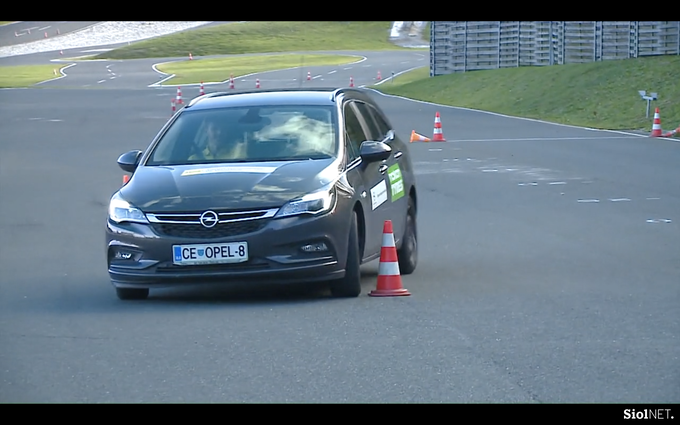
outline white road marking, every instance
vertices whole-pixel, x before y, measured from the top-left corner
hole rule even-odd
[[[559,182],[550,182],[549,185],[564,185],[568,183],[561,181],[557,181]]]
[[[98,81],[98,84],[100,84],[106,81],[107,80],[102,80]]]
[[[583,203],[599,203],[599,200],[597,199],[581,199],[576,202]]]
[[[54,122],[61,122],[64,120],[56,119],[51,119],[47,121]]]
[[[39,28],[39,31],[43,31],[48,29],[52,27],[50,26],[46,26],[48,27]]]
[[[646,200],[660,200],[660,198],[656,197],[652,197],[650,198],[646,198]]]
[[[608,199],[612,202],[620,202],[631,201],[631,199],[627,198],[611,198],[613,199]]]
[[[429,149],[427,150],[429,151],[434,152],[438,152],[443,150],[441,149],[431,148]]]
[[[321,75],[317,75],[311,78],[313,79],[313,80],[321,77]]]
[[[337,72],[337,70],[332,70],[334,71],[331,71],[328,73],[329,75]]]
[[[649,219],[645,221],[648,223],[671,223],[671,220],[669,219]]]
[[[116,78],[117,77],[113,76],[109,78],[111,80]]]
[[[536,182],[532,182],[528,183],[518,183],[518,186],[536,186],[539,184]]]
[[[498,172],[498,169],[483,169],[485,170],[481,170],[484,172]]]
[[[350,70],[353,68],[351,67],[346,67],[348,68],[343,68],[343,70]]]

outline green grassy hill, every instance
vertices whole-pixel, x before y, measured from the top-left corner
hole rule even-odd
[[[190,53],[194,56],[305,51],[341,50],[370,51],[404,49],[393,44],[388,39],[392,22],[316,22],[255,22],[233,23],[204,28],[194,29],[139,42],[97,55],[96,59],[128,59],[158,57],[179,57],[186,56]]]
[[[676,129],[680,124],[680,56],[660,56],[634,59],[541,67],[526,67],[476,71],[439,76],[430,78],[429,69],[425,67],[398,77],[394,83],[387,82],[376,87],[379,91],[415,99],[512,115],[540,119],[560,123],[604,129],[651,131],[654,108],[659,107],[662,126],[665,131]],[[650,118],[645,117],[646,102],[639,97],[638,90],[658,93],[659,99],[652,103]]]

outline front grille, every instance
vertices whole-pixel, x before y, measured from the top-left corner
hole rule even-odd
[[[243,235],[262,230],[278,210],[277,208],[265,210],[239,211],[214,211],[219,217],[219,223],[208,229],[201,224],[200,219],[203,212],[177,213],[147,213],[147,217],[155,230],[161,235],[181,238],[204,239],[215,239]]]
[[[172,237],[184,238],[207,239],[214,239],[242,235],[255,232],[261,229],[267,224],[268,220],[263,219],[259,220],[241,221],[226,223],[221,223],[211,228],[206,228],[200,224],[196,224],[192,223],[188,224],[153,224],[154,229],[160,234]]]

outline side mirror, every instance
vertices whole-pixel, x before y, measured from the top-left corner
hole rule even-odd
[[[365,161],[368,163],[381,161],[385,160],[389,158],[392,152],[391,147],[385,143],[376,141],[366,141],[361,144],[360,149],[360,155],[363,161]]]
[[[133,173],[137,167],[140,158],[142,153],[143,152],[138,150],[134,150],[126,153],[120,156],[117,161],[118,164],[121,169],[126,172]]]

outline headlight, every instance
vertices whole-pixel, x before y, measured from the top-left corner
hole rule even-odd
[[[303,214],[310,214],[314,215],[324,213],[328,211],[333,207],[335,199],[335,191],[333,185],[326,187],[321,190],[308,194],[298,199],[293,200],[283,206],[276,215],[276,217],[284,217]]]
[[[126,201],[117,193],[111,199],[109,207],[109,218],[116,223],[127,222],[131,222],[147,224],[149,223],[143,212]]]

